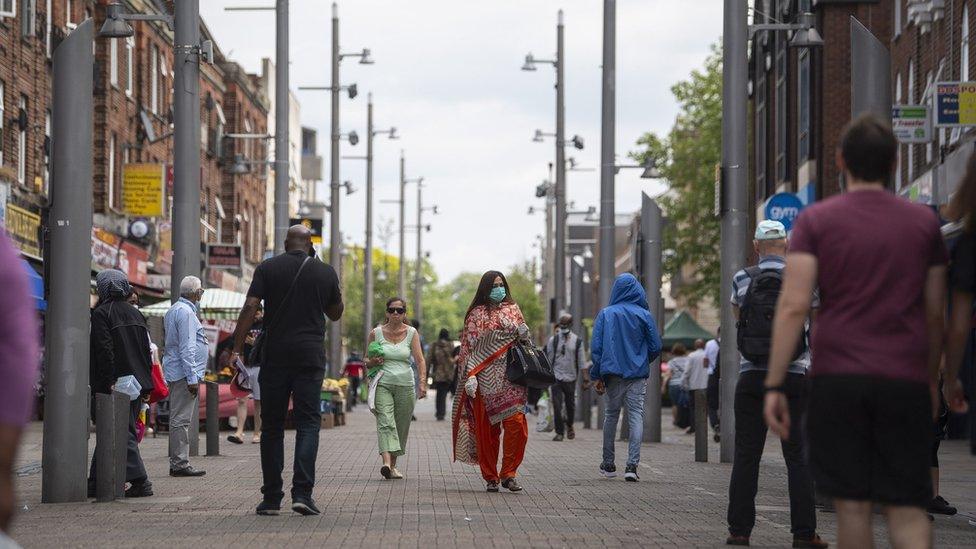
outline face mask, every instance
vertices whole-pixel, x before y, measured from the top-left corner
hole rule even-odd
[[[506,296],[506,291],[504,287],[493,287],[489,295],[490,298],[493,302],[498,303],[502,301]]]
[[[560,332],[564,334],[568,334],[570,331],[570,327],[560,327]]]

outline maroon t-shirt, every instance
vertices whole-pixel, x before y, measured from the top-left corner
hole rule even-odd
[[[795,222],[789,251],[810,253],[817,258],[821,306],[813,326],[811,375],[863,375],[927,383],[927,329],[924,304],[924,288],[929,268],[948,261],[936,214],[926,206],[912,203],[881,189],[850,192],[824,200],[804,210]]]

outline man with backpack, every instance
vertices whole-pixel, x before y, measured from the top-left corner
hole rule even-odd
[[[788,241],[785,226],[777,221],[766,220],[759,223],[755,233],[754,248],[759,257],[758,264],[740,271],[733,277],[732,305],[737,321],[737,342],[740,353],[740,373],[734,399],[735,435],[735,451],[729,491],[728,521],[730,534],[726,543],[730,545],[747,545],[756,519],[755,499],[758,484],[759,468],[768,429],[763,419],[764,387],[772,336],[772,321],[782,285]],[[796,418],[791,436],[782,441],[782,450],[787,466],[791,516],[791,531],[794,537],[793,547],[828,547],[816,533],[816,520],[812,477],[805,459],[799,419],[806,406],[807,393],[805,377],[810,364],[810,353],[804,336],[794,354],[784,386],[791,414]],[[818,297],[813,295],[813,308],[818,307]]]
[[[563,441],[564,435],[571,440],[575,438],[573,424],[575,413],[575,393],[576,381],[581,367],[585,366],[585,361],[581,338],[571,331],[572,316],[564,312],[560,317],[557,333],[551,337],[546,346],[545,351],[553,367],[556,381],[550,388],[551,404],[552,402],[556,434],[552,440],[557,441]],[[564,422],[562,411],[564,402],[566,415]]]

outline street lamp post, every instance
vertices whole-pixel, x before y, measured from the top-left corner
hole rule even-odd
[[[556,167],[556,183],[554,188],[556,213],[555,224],[556,225],[554,263],[552,271],[554,279],[554,296],[555,310],[559,311],[564,308],[566,300],[566,277],[565,242],[566,234],[565,221],[566,217],[565,188],[566,169],[564,153],[565,135],[564,84],[564,34],[563,11],[559,9],[557,19],[557,51],[555,60],[535,59],[531,52],[527,55],[522,70],[535,71],[535,65],[541,63],[553,65],[556,71],[556,149],[555,153]]]
[[[599,248],[599,267],[598,308],[608,305],[611,286],[615,275],[615,168],[615,8],[616,4],[615,0],[604,0],[602,86],[601,162]]]
[[[405,217],[406,213],[405,208],[405,199],[406,185],[409,183],[415,183],[422,186],[423,177],[412,179],[407,179],[405,173],[405,156],[401,149],[400,166],[400,178],[399,201],[386,201],[389,202],[397,202],[399,206],[399,258],[398,281],[398,296],[405,299],[406,291],[406,266],[405,243]]]
[[[423,225],[422,214],[425,211],[431,211],[436,215],[438,211],[437,206],[427,207],[423,207],[422,198],[423,183],[418,182],[417,187],[417,221],[416,230],[417,234],[416,245],[416,259],[414,289],[414,317],[417,322],[421,324],[423,318],[422,303],[422,287],[424,279],[423,268],[423,263],[424,255],[422,245],[422,235],[425,230],[429,232],[431,229],[431,224]]]

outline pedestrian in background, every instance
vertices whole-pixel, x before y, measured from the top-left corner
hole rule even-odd
[[[872,503],[879,503],[886,515],[891,543],[897,547],[931,547],[932,526],[924,510],[933,498],[930,464],[936,384],[942,352],[947,255],[937,216],[928,206],[912,203],[887,191],[896,164],[899,145],[888,123],[873,115],[862,115],[847,125],[841,139],[836,161],[846,183],[846,193],[817,202],[803,211],[794,225],[783,286],[774,322],[772,350],[765,385],[765,418],[771,429],[787,441],[799,436],[796,425],[802,420],[789,403],[788,369],[804,330],[814,287],[819,287],[822,303],[814,326],[810,394],[806,423],[811,467],[818,491],[833,498],[838,517],[838,546],[867,547],[873,546]]]
[[[517,340],[529,337],[521,310],[511,295],[507,280],[500,271],[488,271],[481,278],[478,288],[466,314],[461,340],[458,388],[452,416],[453,424],[454,458],[468,464],[478,464],[488,492],[499,492],[499,485],[515,493],[523,489],[517,478],[517,471],[523,459],[528,436],[528,428],[524,412],[527,400],[527,388],[510,383],[506,376],[506,350]],[[501,473],[498,469],[498,455],[504,431],[504,448]]]
[[[759,469],[767,434],[767,427],[763,420],[764,381],[766,377],[773,331],[771,319],[782,290],[782,279],[788,247],[787,233],[784,224],[768,220],[758,223],[753,244],[759,260],[757,265],[739,271],[733,277],[731,298],[734,316],[739,319],[738,334],[740,341],[740,373],[733,402],[735,422],[735,450],[729,490],[728,519],[731,546],[747,544],[756,520],[755,501],[759,478]],[[810,471],[806,461],[800,419],[807,405],[808,393],[806,375],[810,365],[810,354],[805,327],[802,343],[792,355],[783,389],[790,411],[796,419],[789,437],[781,442],[781,446],[787,469],[790,504],[791,530],[796,547],[827,547],[816,533],[814,489]],[[812,309],[819,307],[817,295],[811,289]]]
[[[200,426],[190,425],[193,410],[199,406],[198,395],[199,385],[205,373],[209,354],[209,347],[206,334],[198,317],[199,302],[204,292],[200,279],[194,276],[187,276],[180,283],[180,298],[170,307],[164,318],[165,341],[163,363],[164,376],[169,388],[170,423],[169,452],[170,477],[195,477],[204,475],[205,471],[192,467],[188,462],[190,429],[196,437]]]
[[[656,324],[649,311],[644,289],[633,275],[626,273],[617,277],[612,288],[609,305],[600,311],[595,320],[591,346],[591,365],[589,374],[599,395],[606,394],[605,422],[603,428],[603,458],[600,467],[601,474],[609,478],[616,476],[614,443],[621,406],[626,401],[629,425],[629,444],[625,475],[625,480],[635,482],[639,480],[637,469],[639,463],[643,429],[644,399],[650,363],[661,353],[661,343]]]
[[[245,343],[241,357],[240,365],[247,369],[251,390],[250,394],[238,398],[236,414],[237,423],[236,432],[227,437],[228,441],[237,444],[243,444],[243,438],[248,412],[248,400],[253,400],[254,412],[252,444],[259,444],[262,424],[261,417],[261,393],[258,381],[260,373],[260,364],[250,364],[253,346],[262,329],[263,319],[263,309],[258,309],[255,317],[255,321],[245,339]],[[239,364],[229,363],[230,368],[238,368]],[[227,357],[228,361],[231,355],[228,351]]]
[[[438,340],[431,345],[428,354],[429,369],[433,380],[433,386],[437,392],[436,397],[436,407],[435,416],[437,421],[444,421],[446,414],[446,405],[447,395],[451,390],[451,384],[455,378],[455,371],[454,344],[450,337],[450,333],[446,328],[440,330]]]
[[[713,430],[713,439],[716,443],[720,441],[720,416],[719,412],[720,402],[720,346],[721,328],[719,327],[717,337],[708,341],[705,347],[706,359],[706,363],[708,371],[708,378],[706,392],[709,422]]]
[[[325,318],[335,321],[340,319],[344,310],[337,274],[333,268],[315,257],[310,230],[301,224],[288,228],[283,253],[262,262],[256,269],[234,332],[232,362],[239,358],[259,307],[263,300],[266,320],[261,340],[257,342],[261,371],[258,380],[262,397],[261,467],[263,476],[262,500],[254,511],[259,515],[278,515],[283,497],[282,471],[284,467],[284,425],[291,401],[296,433],[293,482],[291,491],[293,511],[303,515],[321,514],[312,499],[321,422],[320,396],[325,366]]]
[[[425,399],[427,391],[426,383],[422,383],[419,388],[415,384],[417,379],[426,379],[426,366],[419,336],[416,329],[404,322],[407,312],[405,300],[396,297],[388,300],[386,310],[386,323],[372,331],[367,342],[367,346],[375,341],[381,343],[383,350],[382,356],[369,357],[365,365],[372,370],[371,390],[375,382],[374,400],[379,452],[382,458],[381,475],[386,479],[402,479],[404,475],[396,468],[397,458],[405,454],[407,440],[417,397]],[[416,375],[411,367],[411,360],[417,365]]]
[[[678,342],[673,345],[671,349],[672,358],[668,362],[668,370],[666,378],[666,384],[669,399],[672,405],[672,424],[677,428],[688,428],[687,393],[683,385],[683,380],[689,365],[685,344]]]
[[[346,409],[350,410],[354,409],[359,399],[359,392],[361,383],[365,375],[366,366],[361,356],[356,351],[352,351],[346,361],[342,373],[349,381],[349,394]]]
[[[557,332],[546,343],[545,351],[553,367],[556,381],[550,388],[550,399],[552,403],[556,434],[552,440],[562,442],[564,435],[572,441],[575,437],[573,423],[575,415],[575,395],[576,383],[581,367],[585,367],[585,361],[582,340],[579,336],[571,331],[573,318],[569,313],[560,314]],[[565,420],[562,414],[565,408]]]
[[[35,382],[39,371],[39,335],[40,325],[20,256],[4,231],[0,231],[0,298],[4,305],[0,310],[0,377],[3,381],[0,385],[0,532],[10,533],[16,500],[14,489],[13,470],[23,429],[31,416]]]
[[[152,378],[148,328],[142,314],[127,301],[132,291],[125,274],[117,270],[109,269],[99,272],[96,278],[97,304],[91,315],[90,346],[90,385],[93,402],[96,394],[111,394],[120,378],[131,376],[139,386],[138,395],[130,397],[125,479],[130,485],[124,496],[130,498],[153,496],[153,491],[138,447],[136,425],[142,404],[154,387]],[[94,456],[98,454],[97,445],[103,442],[96,439],[96,448],[91,463],[88,482],[88,497],[95,497],[97,464]],[[92,403],[91,410],[96,410]]]
[[[687,396],[687,406],[690,425],[686,433],[691,434],[696,432],[696,408],[697,404],[696,397],[697,392],[706,390],[708,381],[708,371],[704,340],[699,339],[694,342],[695,350],[688,355],[688,364],[687,369],[682,379],[682,388]]]

